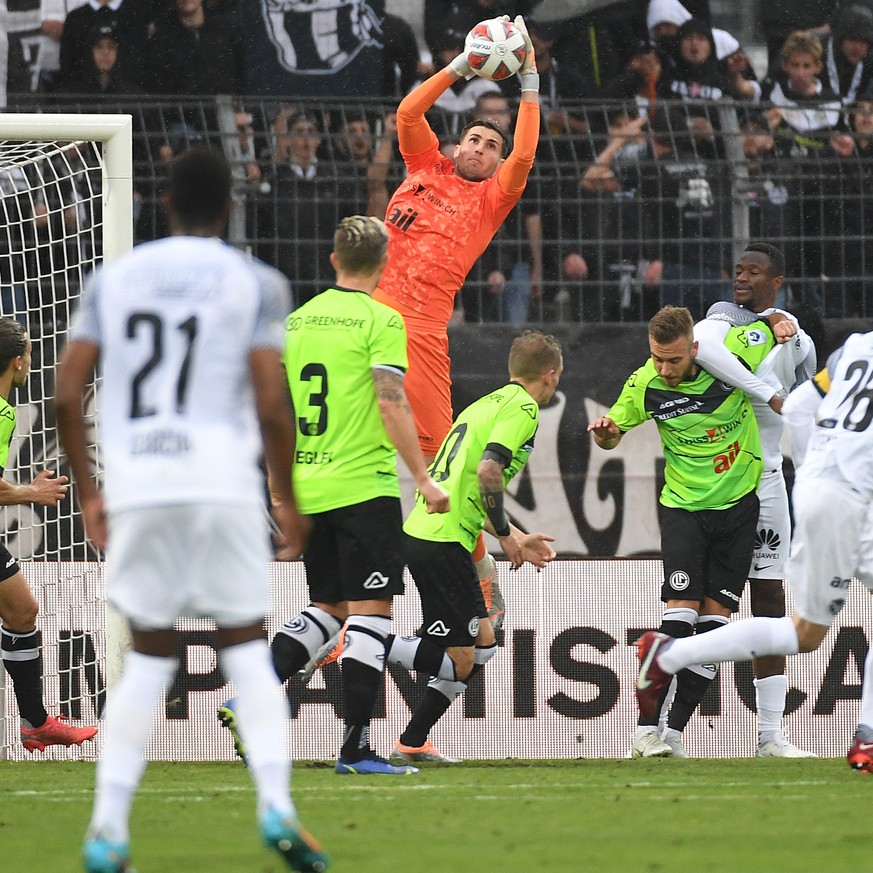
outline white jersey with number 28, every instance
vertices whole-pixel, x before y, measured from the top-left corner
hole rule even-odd
[[[100,348],[102,387],[98,400],[99,437],[107,509],[113,511],[147,505],[201,502],[262,502],[262,480],[258,465],[261,443],[249,366],[249,352],[256,348],[283,349],[284,321],[290,308],[287,282],[274,269],[250,260],[218,239],[178,236],[145,244],[94,272],[85,289],[69,338],[94,343]]]
[[[873,399],[873,332],[862,334],[853,334],[846,340],[835,368],[831,373],[830,389],[818,408],[816,421],[803,464],[798,471],[798,478],[832,478],[845,484],[868,500],[873,496]]]

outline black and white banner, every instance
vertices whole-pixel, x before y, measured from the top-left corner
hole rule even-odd
[[[557,561],[540,573],[528,568],[513,573],[501,561],[497,573],[508,607],[497,655],[433,731],[431,739],[445,753],[464,758],[621,758],[628,752],[636,719],[633,689],[637,662],[632,644],[642,631],[659,625],[660,562],[655,560]],[[105,702],[107,670],[117,670],[120,647],[112,644],[109,667],[101,566],[95,563],[33,564],[23,568],[41,602],[47,704],[51,712],[64,711],[79,723],[95,724]],[[869,594],[856,586],[851,590],[847,605],[817,653],[790,658],[787,726],[793,742],[822,756],[845,755],[858,719],[862,669],[872,626]],[[216,708],[234,693],[221,674],[209,624],[185,623],[180,672],[156,718],[149,756],[157,760],[228,760],[234,757],[230,737],[216,719]],[[686,730],[686,747],[692,757],[739,757],[753,755],[757,741],[750,664],[722,666],[718,681]],[[288,727],[288,751],[295,759],[330,759],[336,756],[342,733],[339,670],[334,664],[317,673],[307,688],[292,679],[288,690],[293,714]],[[427,680],[391,667],[372,725],[373,747],[385,755],[404,728]],[[269,620],[270,634],[308,602],[301,562],[273,566],[273,605]],[[0,757],[31,758],[18,743],[18,719],[9,682],[0,697],[7,715]],[[413,634],[420,619],[417,594],[411,585],[406,595],[395,599],[395,632]],[[36,757],[56,759],[95,758],[103,741],[99,739],[80,748],[47,750]]]

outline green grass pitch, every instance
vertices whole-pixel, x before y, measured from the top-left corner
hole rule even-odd
[[[336,873],[527,873],[531,871],[618,873],[855,873],[873,868],[870,856],[872,776],[851,771],[843,759],[799,760],[663,760],[473,761],[456,767],[429,768],[412,777],[339,777],[328,764],[297,763],[293,776],[293,792],[304,825],[325,845]],[[260,846],[254,821],[254,794],[246,769],[233,763],[154,763],[148,769],[132,815],[132,860],[138,873],[278,873],[286,867]],[[80,846],[91,808],[94,765],[81,763],[0,762],[0,857],[4,870],[81,871]]]

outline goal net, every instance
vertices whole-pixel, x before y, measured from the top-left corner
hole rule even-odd
[[[0,314],[20,321],[28,330],[33,345],[31,373],[26,387],[14,389],[10,401],[16,410],[17,423],[4,476],[13,483],[28,483],[44,468],[67,473],[57,440],[53,409],[55,367],[86,276],[97,265],[132,248],[132,164],[131,117],[124,115],[8,114],[0,118]],[[43,635],[44,697],[48,712],[94,724],[104,700],[106,624],[101,575],[82,562],[93,560],[71,494],[57,507],[11,506],[0,508],[0,538],[19,562],[41,606],[38,627]],[[11,682],[0,665],[0,759],[27,757],[18,740],[19,719]],[[75,758],[94,755],[94,750],[60,749],[43,754],[47,757]],[[97,393],[93,385],[88,400],[88,418],[93,423]],[[101,631],[87,635],[76,629],[100,627]]]

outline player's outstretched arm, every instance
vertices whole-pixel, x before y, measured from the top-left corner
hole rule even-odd
[[[550,544],[555,541],[555,537],[542,532],[533,532],[525,534],[518,530],[521,541],[524,558],[526,562],[530,563],[539,570],[543,568],[556,557],[556,553]]]
[[[427,504],[428,512],[443,513],[449,511],[449,494],[431,478],[427,470],[427,466],[419,445],[413,417],[403,386],[403,377],[396,371],[374,366],[372,373],[381,417],[389,438],[413,476],[416,486]]]
[[[622,431],[618,427],[612,419],[608,417],[602,417],[597,419],[588,425],[587,431],[593,435],[595,441],[599,447],[608,450],[614,449],[619,443],[623,435]]]
[[[423,82],[402,99],[398,107],[396,115],[398,141],[402,155],[418,155],[429,150],[437,139],[424,115],[434,104],[439,97],[458,80],[472,73],[464,55],[456,57],[452,63]],[[462,72],[463,65],[466,65],[466,73]]]
[[[103,550],[106,546],[108,530],[102,497],[95,481],[87,447],[86,431],[82,407],[83,397],[88,382],[96,366],[100,350],[95,344],[74,340],[65,347],[58,365],[56,387],[56,416],[59,439],[65,452],[76,483],[76,497],[83,516],[86,534],[96,549]]]
[[[525,60],[518,74],[521,85],[521,97],[515,130],[513,148],[507,160],[499,167],[497,176],[501,189],[508,193],[520,193],[525,186],[536,155],[540,131],[539,78],[536,67],[534,50],[522,18],[518,16],[515,22],[525,37],[527,52]]]

